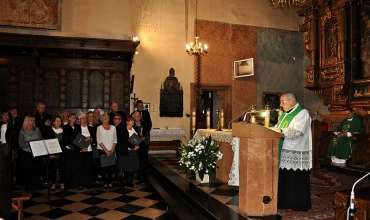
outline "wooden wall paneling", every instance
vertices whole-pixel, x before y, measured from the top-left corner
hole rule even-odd
[[[89,90],[88,97],[88,101],[89,99],[88,105],[89,103],[89,108],[97,108],[102,109],[103,107],[104,97],[103,90],[104,92],[103,77],[103,72],[102,72],[99,70],[93,70],[89,75],[89,87],[88,92]]]
[[[60,101],[59,106],[61,109],[65,109],[66,107],[66,72],[65,68],[61,68],[60,75],[60,79],[59,83],[60,93],[59,92],[60,97]]]
[[[0,66],[0,94],[2,94],[0,97],[0,106],[5,106],[9,107],[10,100],[8,96],[5,94],[9,94],[10,88],[10,83],[11,73],[9,68]]]
[[[71,70],[67,72],[66,77],[67,78],[66,82],[66,107],[69,108],[76,108],[80,109],[81,107],[81,102],[82,98],[81,93],[81,76],[82,74],[80,70]]]
[[[81,106],[84,111],[86,111],[88,108],[88,71],[85,67],[82,72],[82,95]]]
[[[37,103],[44,102],[46,106],[46,112],[59,115],[62,110],[67,109],[71,112],[80,113],[92,108],[99,108],[109,111],[110,101],[118,101],[120,109],[128,111],[130,104],[130,71],[135,50],[140,42],[134,42],[130,40],[120,40],[62,37],[0,33],[0,92],[5,95],[0,97],[0,109],[18,105],[20,115],[33,114]]]
[[[19,85],[18,86],[19,91],[18,92],[18,101],[19,99],[18,106],[24,108],[26,107],[30,108],[31,107],[33,109],[35,105],[36,100],[34,95],[36,90],[35,86],[36,84],[35,73],[35,69],[29,68],[23,68],[18,70]]]
[[[103,83],[104,87],[104,109],[109,109],[110,103],[110,74],[109,70],[105,70],[104,75]],[[112,101],[114,101],[113,99]]]
[[[40,77],[44,79],[43,81],[42,92],[43,90],[42,97],[43,97],[42,101],[46,106],[51,107],[59,107],[59,100],[60,94],[59,96],[60,91],[59,86],[59,72],[56,71],[58,70],[52,69],[46,69],[44,72],[43,77]]]
[[[110,94],[110,98],[111,102],[113,101],[117,101],[119,108],[124,109],[125,112],[129,113],[131,113],[126,111],[130,110],[124,105],[124,96],[126,92],[124,89],[124,77],[123,72],[116,71],[112,73],[110,78],[111,80]]]

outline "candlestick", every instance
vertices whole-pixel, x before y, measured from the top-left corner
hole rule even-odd
[[[264,122],[264,126],[268,128],[270,127],[270,109],[269,105],[266,105],[265,108],[266,113]]]
[[[256,115],[254,113],[256,110],[256,106],[255,105],[251,105],[250,118],[250,122],[255,124],[256,122]]]
[[[223,109],[221,109],[220,116],[220,129],[223,129],[224,125],[224,113]]]
[[[193,108],[192,113],[192,132],[194,133],[196,129],[196,110],[197,109]]]
[[[209,129],[210,129],[210,110],[208,107],[206,110],[206,128]]]

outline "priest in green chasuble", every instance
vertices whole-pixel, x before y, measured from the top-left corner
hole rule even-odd
[[[364,124],[361,118],[357,116],[354,112],[352,108],[346,108],[345,111],[346,117],[337,128],[337,132],[333,132],[336,136],[331,140],[327,156],[330,157],[333,163],[345,163],[347,159],[349,159],[352,154],[354,150],[355,144],[353,138],[353,133],[360,133],[364,132]]]
[[[280,98],[280,105],[284,110],[283,114],[279,117],[278,122],[274,129],[279,129],[284,134],[284,138],[280,140],[279,147],[279,176],[277,209],[288,209],[298,211],[308,211],[311,207],[310,178],[309,170],[312,168],[312,145],[311,122],[311,118],[308,111],[301,105],[297,102],[296,97],[293,93],[285,93]]]

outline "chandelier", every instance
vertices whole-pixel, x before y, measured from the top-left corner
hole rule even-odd
[[[294,8],[305,2],[307,0],[270,0],[272,4],[273,8],[275,6],[279,7],[283,9],[284,9],[286,5],[288,8],[292,6]]]
[[[205,43],[203,46],[201,42],[199,42],[199,38],[197,34],[197,20],[198,22],[197,15],[197,7],[198,1],[196,0],[196,12],[195,29],[195,34],[196,32],[194,39],[195,37],[195,43],[191,42],[191,43],[186,45],[186,52],[190,55],[200,55],[204,53],[208,53],[208,47]]]

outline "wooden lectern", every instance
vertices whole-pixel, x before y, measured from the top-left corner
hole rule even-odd
[[[278,180],[278,151],[279,139],[285,136],[284,135],[259,125],[250,123],[232,123],[232,136],[240,138],[239,176],[239,211],[246,214],[248,216],[271,216],[277,214],[277,202]]]

